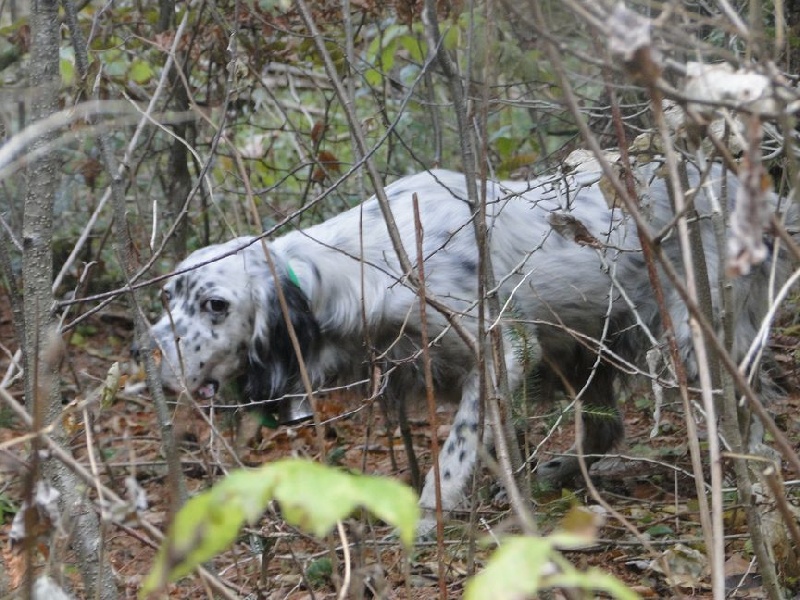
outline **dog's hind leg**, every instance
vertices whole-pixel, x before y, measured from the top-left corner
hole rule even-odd
[[[571,377],[570,386],[576,394],[585,386],[581,398],[582,402],[583,432],[581,450],[584,455],[587,466],[599,460],[599,456],[608,453],[623,436],[624,432],[623,424],[617,405],[613,383],[615,375],[614,368],[606,363],[601,362],[585,371],[589,373],[588,377]],[[548,485],[558,486],[568,481],[580,473],[580,465],[576,454],[576,446],[572,446],[565,456],[560,456],[540,464],[537,470],[537,480]],[[575,360],[580,362],[581,358]]]

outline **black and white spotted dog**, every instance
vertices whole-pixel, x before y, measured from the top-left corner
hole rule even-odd
[[[361,370],[377,357],[388,374],[387,396],[398,402],[423,394],[419,296],[400,267],[376,198],[370,200],[321,224],[286,234],[267,244],[278,273],[273,278],[261,242],[247,236],[198,250],[183,261],[164,289],[169,311],[151,329],[162,351],[163,379],[166,386],[208,399],[225,382],[242,377],[250,401],[271,400],[290,408],[305,391],[276,291],[280,285],[313,387]],[[600,345],[612,355],[632,357],[651,346],[641,328],[649,328],[654,339],[661,339],[660,318],[633,223],[620,209],[610,209],[601,189],[599,172],[530,181],[486,184],[489,251],[505,325],[505,360],[511,390],[518,389],[523,378],[519,328],[528,329],[528,339],[539,341],[527,355],[554,365],[574,390],[581,391],[586,412],[583,451],[588,454],[606,453],[623,434],[612,387],[615,369],[595,352]],[[423,248],[427,295],[448,306],[463,328],[475,336],[477,327],[478,256],[464,176],[438,169],[399,179],[385,189],[407,254],[416,262],[416,238],[411,196],[416,193],[424,231]],[[460,405],[439,457],[443,508],[456,508],[476,460],[479,411],[479,376],[474,355],[442,313],[428,306],[427,317],[433,375],[437,391],[460,390]],[[747,276],[736,280],[735,352],[740,356],[753,340],[767,304],[770,258]],[[656,165],[638,171],[642,210],[658,232],[673,215],[666,185]],[[666,304],[675,325],[678,345],[691,375],[696,374],[687,309],[665,279]],[[580,245],[553,230],[551,219],[566,214],[580,221],[600,244]],[[703,220],[702,233],[712,289],[717,289],[719,253],[709,220]],[[711,195],[720,196],[719,170],[715,170],[709,185],[693,196],[699,213],[708,213]],[[544,465],[550,478],[563,478],[576,473],[577,460],[558,459]],[[665,235],[662,247],[677,267],[681,263],[676,235]],[[426,479],[420,502],[423,508],[434,507],[433,472]],[[733,197],[737,183],[729,177],[727,194]]]

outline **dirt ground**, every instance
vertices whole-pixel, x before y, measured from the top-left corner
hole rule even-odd
[[[566,555],[579,568],[595,566],[618,577],[644,597],[708,597],[709,581],[693,551],[703,546],[683,415],[675,404],[666,405],[657,436],[651,438],[652,405],[645,390],[630,392],[623,406],[627,437],[624,448],[592,470],[601,495],[616,515],[601,507],[578,481],[574,490],[532,491],[541,532],[553,531],[573,506],[589,506],[604,519],[595,545]],[[117,360],[129,374],[125,387],[108,406],[94,406],[91,431],[102,481],[124,495],[124,478],[133,474],[147,496],[148,507],[138,515],[164,531],[168,524],[170,494],[155,415],[147,392],[128,353],[132,322],[121,308],[93,317],[69,337],[68,359],[62,371],[65,403],[86,396],[101,383],[110,365]],[[336,598],[334,579],[341,577],[343,555],[337,539],[317,540],[285,524],[272,509],[255,528],[243,530],[236,544],[209,565],[244,598]],[[205,489],[237,464],[256,465],[291,455],[320,458],[311,427],[261,429],[259,441],[239,431],[230,411],[195,411],[187,409],[174,413],[181,441],[184,474],[190,493]],[[349,597],[439,598],[437,550],[434,543],[419,544],[410,556],[392,539],[390,528],[361,518],[347,522],[354,581]],[[375,403],[342,420],[334,418],[360,404],[359,398],[325,398],[322,417],[334,419],[325,427],[326,462],[373,474],[391,475],[408,481],[407,460],[398,431],[387,432],[382,408]],[[469,543],[469,522],[457,519],[446,528],[444,575],[449,597],[459,597],[471,569],[483,566],[493,548],[484,539],[512,530],[507,504],[485,471],[478,480],[477,545]],[[29,448],[23,429],[6,408],[0,410],[1,479],[0,498],[3,518],[0,529],[5,586],[13,590],[24,578],[25,562],[19,547],[8,539],[12,519],[22,499]],[[107,524],[103,543],[125,597],[134,598],[156,551],[134,519],[123,524]],[[725,522],[726,575],[733,597],[759,598],[763,596],[751,554],[746,520],[732,493],[726,493]],[[37,569],[67,582],[81,598],[81,586],[69,544],[69,523],[53,540],[43,530],[34,554]],[[796,449],[800,446],[800,396],[792,392],[771,410]],[[534,405],[525,430],[528,447],[534,448],[546,435],[559,405]],[[775,336],[774,348],[789,389],[797,390],[794,355],[798,343],[792,334]],[[413,416],[415,449],[424,470],[429,465],[431,426],[422,413]],[[0,303],[1,374],[6,372],[14,338],[8,308]],[[198,577],[189,576],[169,588],[169,598],[205,598],[207,593]],[[79,420],[71,424],[73,456],[87,464],[87,424]],[[569,421],[546,440],[543,454],[566,448],[572,441]],[[671,580],[652,566],[660,553],[672,559],[675,572],[687,572]],[[439,414],[438,437],[445,438],[449,413]],[[786,494],[798,504],[798,488],[789,486]],[[257,429],[247,417],[239,430]],[[10,389],[19,401],[23,400],[18,384]],[[637,536],[622,522],[622,517],[637,530]],[[236,458],[226,450],[226,445],[236,449]]]

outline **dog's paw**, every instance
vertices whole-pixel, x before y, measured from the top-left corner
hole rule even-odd
[[[505,487],[501,485],[498,485],[491,495],[491,504],[492,508],[502,510],[507,509],[510,505],[510,497]]]
[[[541,485],[553,488],[561,487],[580,473],[580,467],[576,456],[559,456],[548,461],[540,463],[536,471],[536,476],[537,480]]]
[[[437,525],[437,520],[433,514],[425,514],[430,511],[424,511],[417,525],[416,532],[416,541],[427,541],[435,538]]]

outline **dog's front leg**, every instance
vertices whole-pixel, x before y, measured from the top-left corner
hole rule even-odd
[[[463,387],[461,401],[452,426],[446,439],[440,450],[438,459],[441,491],[441,503],[443,512],[450,511],[458,507],[464,498],[464,492],[474,468],[477,458],[479,419],[479,378],[476,370],[467,377]],[[420,506],[423,513],[417,532],[421,535],[429,534],[436,526],[435,470],[431,469],[427,474],[420,498]],[[491,443],[491,427],[484,427],[484,443]]]
[[[473,369],[463,384],[460,404],[448,436],[440,450],[438,462],[441,486],[441,503],[443,512],[450,511],[459,507],[465,498],[464,492],[476,464],[479,442],[478,438],[480,407],[480,377],[477,369]],[[433,468],[427,474],[419,502],[423,513],[418,530],[419,535],[429,534],[436,527],[436,517],[435,478]],[[505,339],[505,356],[506,370],[509,392],[514,393],[519,386],[523,375],[523,368],[518,356],[518,349],[511,339]],[[493,428],[491,423],[484,422],[482,442],[487,449],[493,445]],[[494,379],[494,368],[490,365],[489,376]]]

